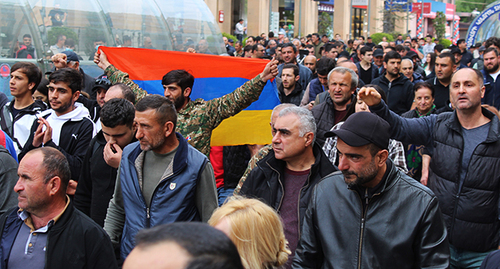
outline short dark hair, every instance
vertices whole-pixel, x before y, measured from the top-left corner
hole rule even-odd
[[[65,46],[70,47],[75,47],[75,41],[73,39],[69,38],[67,38],[65,42]]]
[[[63,82],[67,84],[70,89],[72,90],[72,94],[73,94],[78,91],[81,91],[82,85],[82,76],[80,72],[74,69],[70,68],[62,68],[57,70],[50,74],[49,79],[51,83]]]
[[[119,125],[125,125],[130,128],[132,128],[134,121],[135,113],[135,109],[133,105],[128,100],[124,99],[117,98],[113,98],[104,104],[100,112],[100,117],[102,124],[108,127],[113,128]]]
[[[431,94],[434,99],[435,93],[435,91],[433,87],[430,83],[426,82],[419,82],[415,84],[413,89],[415,93],[420,89],[425,88],[427,88],[431,90]]]
[[[444,48],[444,46],[440,44],[438,44],[434,46],[434,50],[438,52],[441,52]]]
[[[316,72],[320,75],[324,76],[328,75],[329,72],[335,68],[335,60],[332,59],[324,56],[319,59],[316,64]]]
[[[455,58],[453,54],[449,52],[445,52],[447,53],[442,53],[437,56],[437,58],[449,58],[452,64],[452,65],[456,65]]]
[[[398,52],[400,52],[404,50],[404,49],[403,45],[399,44],[401,45],[396,45],[395,50]]]
[[[34,63],[26,62],[16,62],[11,68],[11,75],[14,71],[18,70],[26,75],[28,79],[28,83],[35,83],[35,85],[31,90],[33,94],[36,89],[37,89],[42,77],[42,74],[39,68]]]
[[[282,49],[284,49],[288,47],[292,47],[292,48],[295,54],[296,52],[297,54],[297,49],[295,45],[293,43],[289,42],[290,43],[284,43],[282,47]]]
[[[402,58],[400,54],[398,52],[394,51],[391,51],[387,52],[384,58],[384,62],[387,63],[391,59],[399,59],[401,60]]]
[[[489,38],[485,41],[485,48],[489,48],[489,47],[494,45],[495,46],[499,48],[500,48],[500,38],[493,36]]]
[[[141,99],[136,105],[136,111],[141,112],[151,109],[155,110],[155,113],[160,124],[163,125],[170,120],[174,124],[174,128],[176,127],[177,117],[177,113],[173,103],[168,98],[155,94],[152,95],[148,95]]]
[[[465,39],[458,39],[457,44],[458,45],[462,43],[465,43],[466,42]]]
[[[243,50],[244,52],[248,52],[253,50],[253,46],[251,45],[246,45]]]
[[[46,184],[52,177],[58,176],[61,180],[61,189],[64,190],[62,194],[66,195],[66,190],[68,185],[71,178],[71,172],[69,164],[66,158],[60,151],[55,148],[51,147],[40,147],[30,151],[29,154],[35,153],[39,151],[42,153],[43,157],[42,163],[42,167],[45,168],[44,174],[44,178],[43,182]]]
[[[428,37],[432,39],[434,37],[430,34],[429,34],[425,37]]]
[[[282,70],[287,69],[293,69],[294,76],[298,76],[299,74],[299,69],[297,65],[296,64],[288,63],[283,66]]]
[[[129,101],[133,104],[135,104],[136,101],[134,92],[132,90],[129,86],[123,83],[118,83],[111,86],[113,87],[115,86],[121,89],[124,100],[125,99]]]
[[[30,34],[25,34],[24,36],[23,34],[23,39],[26,38],[30,38],[31,39],[32,38]]]
[[[337,48],[334,44],[330,43],[328,43],[324,45],[324,51],[327,52],[332,51],[330,50],[335,49]]]
[[[317,36],[315,37],[320,38],[320,35],[317,33],[313,33],[312,36]]]
[[[388,46],[383,50],[388,49],[390,49],[392,51],[396,51],[395,47],[389,46]]]
[[[373,51],[371,47],[367,46],[365,46],[361,48],[360,51],[360,55],[365,55],[367,51],[368,52],[372,52]]]
[[[244,269],[237,249],[233,242],[222,232],[204,223],[194,222],[177,222],[173,223],[160,225],[152,228],[139,231],[135,237],[138,248],[146,247],[165,242],[171,242],[175,243],[186,251],[191,256],[186,269],[199,269],[203,268],[210,269]]]
[[[499,53],[497,49],[493,47],[490,47],[485,50],[483,55],[488,53],[492,51],[494,52],[497,57],[499,54]]]
[[[192,88],[194,84],[194,76],[185,70],[177,69],[179,70],[173,70],[164,75],[162,79],[162,85],[167,85],[175,83],[176,84],[184,91],[187,88]]]
[[[273,38],[274,37],[274,33],[273,32],[269,32],[268,36],[269,38]]]

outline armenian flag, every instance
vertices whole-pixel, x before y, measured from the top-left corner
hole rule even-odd
[[[106,54],[110,62],[118,69],[129,74],[131,79],[150,94],[158,94],[163,95],[162,77],[171,70],[183,69],[191,73],[196,79],[190,96],[192,100],[199,98],[209,100],[220,97],[233,91],[240,86],[262,72],[268,60],[252,59],[170,51],[130,48],[120,48],[100,47]],[[269,123],[272,110],[279,102],[275,80],[267,82],[259,99],[240,113],[223,121],[212,133],[211,146],[254,144],[270,144],[272,137]]]

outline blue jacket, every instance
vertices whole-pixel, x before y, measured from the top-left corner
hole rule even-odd
[[[149,209],[142,193],[142,170],[145,153],[141,150],[139,142],[132,143],[124,149],[120,167],[120,180],[123,197],[123,202],[126,215],[121,242],[121,255],[124,260],[135,245],[135,236],[139,230],[167,223],[182,221],[200,221],[201,217],[197,209],[195,199],[197,182],[208,161],[207,157],[188,144],[181,134],[176,133],[179,144],[173,162],[173,166],[167,167],[163,177],[158,184],[153,194]]]
[[[483,75],[484,79],[485,91],[484,97],[482,100],[482,104],[487,104],[493,106],[498,109],[500,109],[500,79],[497,78],[496,83],[493,79],[488,73],[486,73],[484,69],[481,71]]]
[[[317,95],[320,93],[324,92],[325,90],[324,86],[321,83],[318,78],[312,79],[309,85],[309,102],[313,101],[315,100]]]

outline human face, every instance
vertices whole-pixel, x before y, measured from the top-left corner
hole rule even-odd
[[[74,110],[74,102],[79,98],[80,90],[73,93],[71,89],[66,82],[59,82],[55,83],[50,81],[48,89],[48,95],[50,103],[51,108],[55,111],[56,115],[59,116],[66,114]]]
[[[384,62],[384,66],[386,69],[387,74],[392,75],[390,76],[396,77],[399,75],[401,66],[401,59],[389,59],[388,62]]]
[[[466,42],[460,42],[462,43],[458,44],[458,48],[461,50],[467,49],[466,48]]]
[[[355,105],[355,110],[356,114],[358,112],[370,112],[369,108],[364,101],[360,100],[357,100],[356,104]]]
[[[135,126],[119,125],[116,126],[112,128],[106,126],[101,122],[103,136],[104,136],[105,140],[111,144],[117,144],[122,149],[132,141],[135,133]]]
[[[296,47],[298,50],[300,48],[301,44],[299,40],[294,39],[292,42]]]
[[[426,62],[429,63],[430,63],[431,59],[431,55],[429,52],[426,56]]]
[[[459,53],[454,53],[455,61],[458,65],[459,64],[462,58],[462,55]]]
[[[177,111],[178,111],[184,107],[188,100],[187,97],[189,97],[190,89],[191,88],[187,88],[183,91],[180,86],[175,83],[174,83],[167,85],[163,85],[164,89],[164,96],[174,103],[174,105]]]
[[[235,47],[235,50],[239,52],[240,51],[242,47],[241,47],[240,43],[236,43],[234,47]]]
[[[485,87],[480,85],[476,73],[471,69],[465,69],[465,68],[457,71],[453,76],[451,80],[450,87],[450,100],[456,109],[461,111],[474,110],[478,109],[481,104],[481,99],[484,95]]]
[[[373,58],[374,60],[374,64],[378,66],[382,66],[383,64],[383,56],[378,56]]]
[[[496,55],[494,51],[491,51],[483,55],[484,61],[484,65],[485,71],[487,71],[489,73],[496,73],[499,69],[499,56]]]
[[[318,75],[318,79],[320,82],[325,88],[328,87],[328,80],[327,75],[316,74]]]
[[[265,48],[261,45],[259,44],[257,47],[257,51],[254,52],[255,59],[256,58],[261,58],[265,56]]]
[[[33,96],[32,94],[34,100],[39,100],[45,103],[46,103],[48,99],[47,96],[43,95],[42,93],[37,90],[33,93]]]
[[[315,72],[316,60],[314,57],[306,56],[308,57],[305,57],[304,61],[304,65],[310,69],[313,73]]]
[[[30,46],[32,41],[31,42],[31,38],[27,37],[25,37],[24,39],[23,37],[23,42],[25,46],[29,47]]]
[[[351,101],[352,95],[354,93],[354,89],[351,89],[351,75],[348,71],[344,74],[337,72],[332,72],[329,78],[328,84],[329,86],[329,93],[333,101],[337,108],[343,110],[347,104]]]
[[[105,98],[107,90],[103,88],[98,88],[96,96],[96,99],[100,107],[102,107],[103,106],[105,102]]]
[[[246,45],[254,45],[254,41],[253,38],[248,38],[246,41]]]
[[[11,77],[9,83],[10,91],[12,96],[17,97],[22,97],[28,94],[31,95],[31,90],[35,86],[34,82],[30,83],[28,78],[26,74],[22,72],[21,68],[16,70],[16,71],[11,72]]]
[[[425,39],[427,43],[431,43],[432,39],[430,37],[426,37],[426,39]]]
[[[282,75],[281,75],[283,86],[286,89],[294,89],[295,87],[296,81],[298,81],[299,77],[294,75],[294,72],[292,68],[287,68],[282,70]]]
[[[45,173],[45,169],[42,165],[43,155],[40,151],[35,153],[28,154],[20,161],[18,169],[18,180],[13,190],[18,193],[18,207],[32,214],[36,215],[44,211],[50,203],[50,199],[49,195],[51,191],[50,184],[44,183]]]
[[[413,63],[405,60],[406,61],[402,61],[401,66],[401,70],[404,75],[408,78],[411,79],[413,75]]]
[[[140,143],[141,150],[146,151],[152,150],[157,153],[162,151],[164,147],[166,139],[166,134],[167,130],[166,125],[159,124],[158,117],[154,109],[149,109],[141,112],[137,111],[135,113],[134,125],[135,124],[137,129],[136,136]]]
[[[365,62],[366,63],[370,64],[372,62],[373,56],[373,52],[369,51],[367,51],[366,53],[365,51],[365,55],[361,55],[361,60]]]
[[[305,134],[302,138],[299,135],[300,122],[298,116],[291,114],[281,117],[277,118],[273,128],[274,134],[272,141],[272,145],[275,155],[276,159],[282,160],[287,162],[299,159],[303,156],[307,146],[311,144],[308,140],[309,135]]]
[[[336,49],[337,48],[333,48],[329,51],[327,51],[325,56],[329,58],[334,59],[337,57],[338,53]]]
[[[315,35],[312,35],[311,41],[315,44],[318,42],[319,42],[319,37]]]
[[[314,48],[307,48],[308,52],[309,50],[309,55],[315,55],[315,51]]]
[[[343,173],[345,182],[350,188],[357,186],[359,187],[363,186],[367,187],[376,177],[379,171],[379,169],[376,164],[377,155],[372,156],[368,147],[369,146],[353,147],[348,145],[340,139],[337,140],[337,148],[339,160],[338,168]]]
[[[144,48],[151,48],[152,46],[152,41],[150,37],[146,37],[145,39],[144,37]]]
[[[432,96],[432,92],[430,89],[426,88],[421,88],[415,92],[415,98],[414,100],[416,104],[416,108],[421,114],[425,114],[428,113],[431,109],[433,105],[434,99]]]
[[[447,57],[442,58],[438,57],[437,56],[435,63],[435,70],[436,76],[439,80],[446,81],[450,79],[456,67],[456,66],[452,64],[451,60]]]
[[[228,39],[225,37],[223,37],[224,44],[227,45],[228,45]]]
[[[286,48],[282,48],[282,56],[285,63],[294,63],[296,60],[296,55],[292,47],[284,47]]]
[[[186,268],[192,256],[183,248],[173,241],[156,243],[146,247],[137,246],[133,249],[124,262],[123,269],[142,269],[146,268],[151,269],[182,269]]]

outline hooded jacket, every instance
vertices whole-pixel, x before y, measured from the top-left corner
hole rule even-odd
[[[43,145],[56,148],[64,154],[68,161],[70,166],[72,179],[77,181],[80,175],[81,165],[89,144],[94,134],[94,125],[92,121],[89,117],[89,111],[80,103],[74,103],[76,108],[72,111],[63,115],[59,116],[55,114],[54,110],[50,109],[46,111],[41,115],[48,121],[52,129],[52,139]],[[31,134],[24,148],[18,158],[22,159],[27,152],[35,148],[32,143],[33,143],[34,134],[39,125],[37,121],[35,121],[31,129]]]
[[[285,94],[283,84],[280,84],[278,88],[278,92],[279,98],[281,103],[291,103],[297,105],[295,106],[299,106],[304,94],[304,90],[299,82],[297,82],[296,81],[294,90],[288,95]]]
[[[390,82],[386,77],[385,73],[372,81],[372,84],[378,85],[383,89],[386,94],[388,102],[389,109],[400,115],[410,110],[414,99],[413,85],[411,81],[400,72],[399,77]]]

